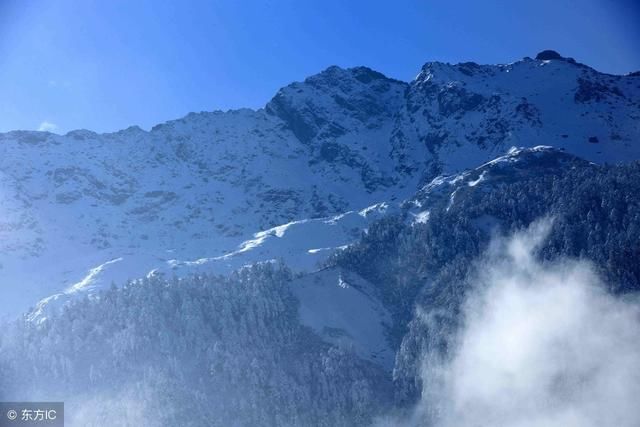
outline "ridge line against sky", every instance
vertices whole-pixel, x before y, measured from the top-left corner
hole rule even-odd
[[[241,106],[222,109],[218,108],[216,109],[196,111],[190,111],[178,117],[173,117],[153,124],[144,129],[137,124],[130,124],[124,127],[116,129],[103,131],[96,131],[92,129],[84,128],[73,128],[62,132],[56,124],[44,121],[39,125],[37,129],[14,129],[6,131],[0,131],[0,134],[16,131],[30,131],[47,132],[59,135],[65,135],[72,132],[81,131],[87,131],[98,134],[110,134],[128,131],[135,129],[142,132],[150,132],[156,127],[176,121],[179,121],[191,115],[224,113],[235,111],[249,110],[254,112],[265,108],[268,103],[279,90],[295,83],[306,81],[310,77],[316,76],[324,73],[331,68],[336,67],[346,71],[358,68],[365,68],[376,72],[380,72],[364,65],[349,67],[342,67],[334,65],[330,65],[324,69],[296,81],[289,82],[285,84],[277,90],[265,101],[263,105],[256,107],[249,107]],[[386,78],[400,83],[411,84],[419,75],[420,71],[426,64],[435,63],[442,63],[442,61],[427,61],[418,71],[415,77],[409,80],[403,80],[394,78],[381,73]],[[514,61],[495,64],[478,64],[482,66],[506,66],[529,59],[533,61],[532,57],[524,57]],[[578,65],[583,65],[592,68],[587,64],[576,61]],[[462,63],[446,64],[455,66]],[[602,73],[599,69],[594,71]],[[564,57],[566,59],[571,57]]]
[[[317,73],[333,63],[345,68],[363,65],[399,80],[410,81],[426,61],[457,62],[471,61],[487,64],[505,63],[534,55],[542,49],[554,49],[605,73],[623,74],[640,69],[640,4],[631,0],[583,0],[578,9],[571,0],[542,0],[534,2],[470,1],[445,2],[400,0],[393,2],[355,0],[348,2],[336,0],[297,2],[293,0],[217,1],[194,0],[187,3],[164,1],[74,1],[0,0],[0,132],[18,129],[45,130],[60,133],[83,128],[99,132],[110,132],[136,125],[149,130],[153,125],[184,116],[190,112],[263,107],[279,88]]]

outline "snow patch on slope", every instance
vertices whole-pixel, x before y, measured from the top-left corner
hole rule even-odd
[[[300,302],[299,313],[301,322],[312,329],[326,341],[348,351],[352,351],[361,357],[381,365],[388,370],[392,369],[394,361],[394,353],[386,337],[387,328],[391,325],[391,316],[375,296],[373,286],[353,273],[349,273],[336,269],[327,269],[293,280],[289,286]]]
[[[39,322],[46,318],[50,310],[57,310],[69,301],[82,295],[90,295],[113,284],[117,284],[151,275],[160,274],[183,276],[194,273],[226,274],[249,265],[269,260],[280,260],[297,273],[313,271],[336,250],[344,249],[359,237],[361,232],[366,229],[371,222],[393,209],[386,203],[383,210],[380,203],[359,211],[350,211],[333,217],[295,221],[255,233],[252,238],[241,243],[238,248],[219,256],[198,258],[194,260],[166,259],[166,254],[174,254],[172,249],[162,256],[133,253],[113,259],[89,270],[88,274],[65,291],[41,300],[30,314],[31,320]]]

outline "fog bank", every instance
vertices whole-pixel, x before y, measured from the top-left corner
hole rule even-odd
[[[640,422],[637,400],[640,395],[640,312],[637,300],[623,299],[609,295],[589,263],[566,259],[544,264],[535,258],[536,250],[549,233],[552,221],[544,220],[509,238],[495,239],[474,276],[476,292],[467,299],[464,309],[464,325],[458,336],[452,357],[445,361],[425,357],[422,373],[424,387],[422,399],[408,425],[434,425],[440,427],[564,427],[639,426]]]

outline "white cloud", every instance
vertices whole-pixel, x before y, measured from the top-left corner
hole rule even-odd
[[[425,359],[422,376],[425,386],[422,399],[408,425],[434,425],[438,427],[589,427],[606,426],[629,427],[640,425],[640,411],[636,410],[640,389],[640,306],[637,301],[615,297],[605,291],[603,285],[588,263],[570,260],[542,264],[534,255],[535,250],[548,234],[550,222],[543,221],[512,237],[495,241],[484,265],[486,270],[476,274],[477,292],[469,298],[464,309],[465,325],[460,332],[452,359],[437,362]]]
[[[58,129],[58,126],[54,123],[45,120],[39,125],[38,130],[39,131],[49,132],[53,132]]]

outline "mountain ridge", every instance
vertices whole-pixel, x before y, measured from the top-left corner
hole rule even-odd
[[[319,76],[328,71],[335,69],[345,71],[360,70],[371,72],[378,75],[387,80],[408,85],[415,81],[423,70],[431,64],[438,64],[451,67],[496,67],[513,65],[520,62],[533,60],[538,61],[561,60],[565,61],[577,66],[584,67],[603,75],[614,77],[636,77],[640,76],[640,71],[631,71],[624,73],[617,74],[604,72],[591,67],[586,64],[575,61],[575,59],[568,57],[564,57],[558,53],[552,50],[540,51],[534,58],[527,56],[515,61],[508,63],[483,64],[471,61],[455,62],[446,62],[435,60],[425,62],[420,68],[420,72],[412,79],[406,80],[390,77],[381,72],[364,65],[345,67],[336,64],[328,66],[322,70],[300,81],[296,81],[293,83],[302,83],[311,78]],[[254,112],[265,109],[269,101],[262,107],[254,108],[244,107],[196,111],[188,112],[184,116],[160,122],[152,126],[148,131],[143,129],[138,125],[131,125],[125,128],[102,132],[95,132],[89,129],[83,128],[78,128],[70,130],[62,134],[52,131],[28,130],[17,129],[0,132],[0,135],[16,133],[28,132],[57,135],[60,136],[69,136],[82,133],[96,135],[105,135],[114,134],[134,128],[146,132],[151,132],[154,128],[187,118],[187,117],[202,114],[217,113],[228,113],[236,111],[248,110]],[[546,60],[535,58],[548,51],[554,52],[560,57]],[[276,94],[280,90],[290,85],[289,84],[276,91]]]
[[[6,301],[21,301],[1,308],[24,307],[81,281],[90,270],[120,257],[135,260],[148,271],[168,259],[208,259],[234,252],[240,243],[254,239],[255,233],[300,220],[326,218],[358,211],[383,202],[396,206],[438,176],[459,174],[504,154],[512,147],[552,146],[596,163],[627,161],[640,158],[640,129],[629,124],[640,118],[640,79],[632,76],[612,76],[563,60],[526,59],[504,65],[426,63],[412,82],[400,82],[364,66],[345,69],[335,66],[282,88],[264,108],[196,113],[143,130],[136,126],[103,135],[80,129],[63,135],[18,130],[0,135],[0,197],[4,214],[0,224],[0,259],[4,280],[0,295]],[[341,236],[334,246],[347,244]],[[309,244],[309,250],[328,246]],[[126,280],[126,268],[117,280]]]

